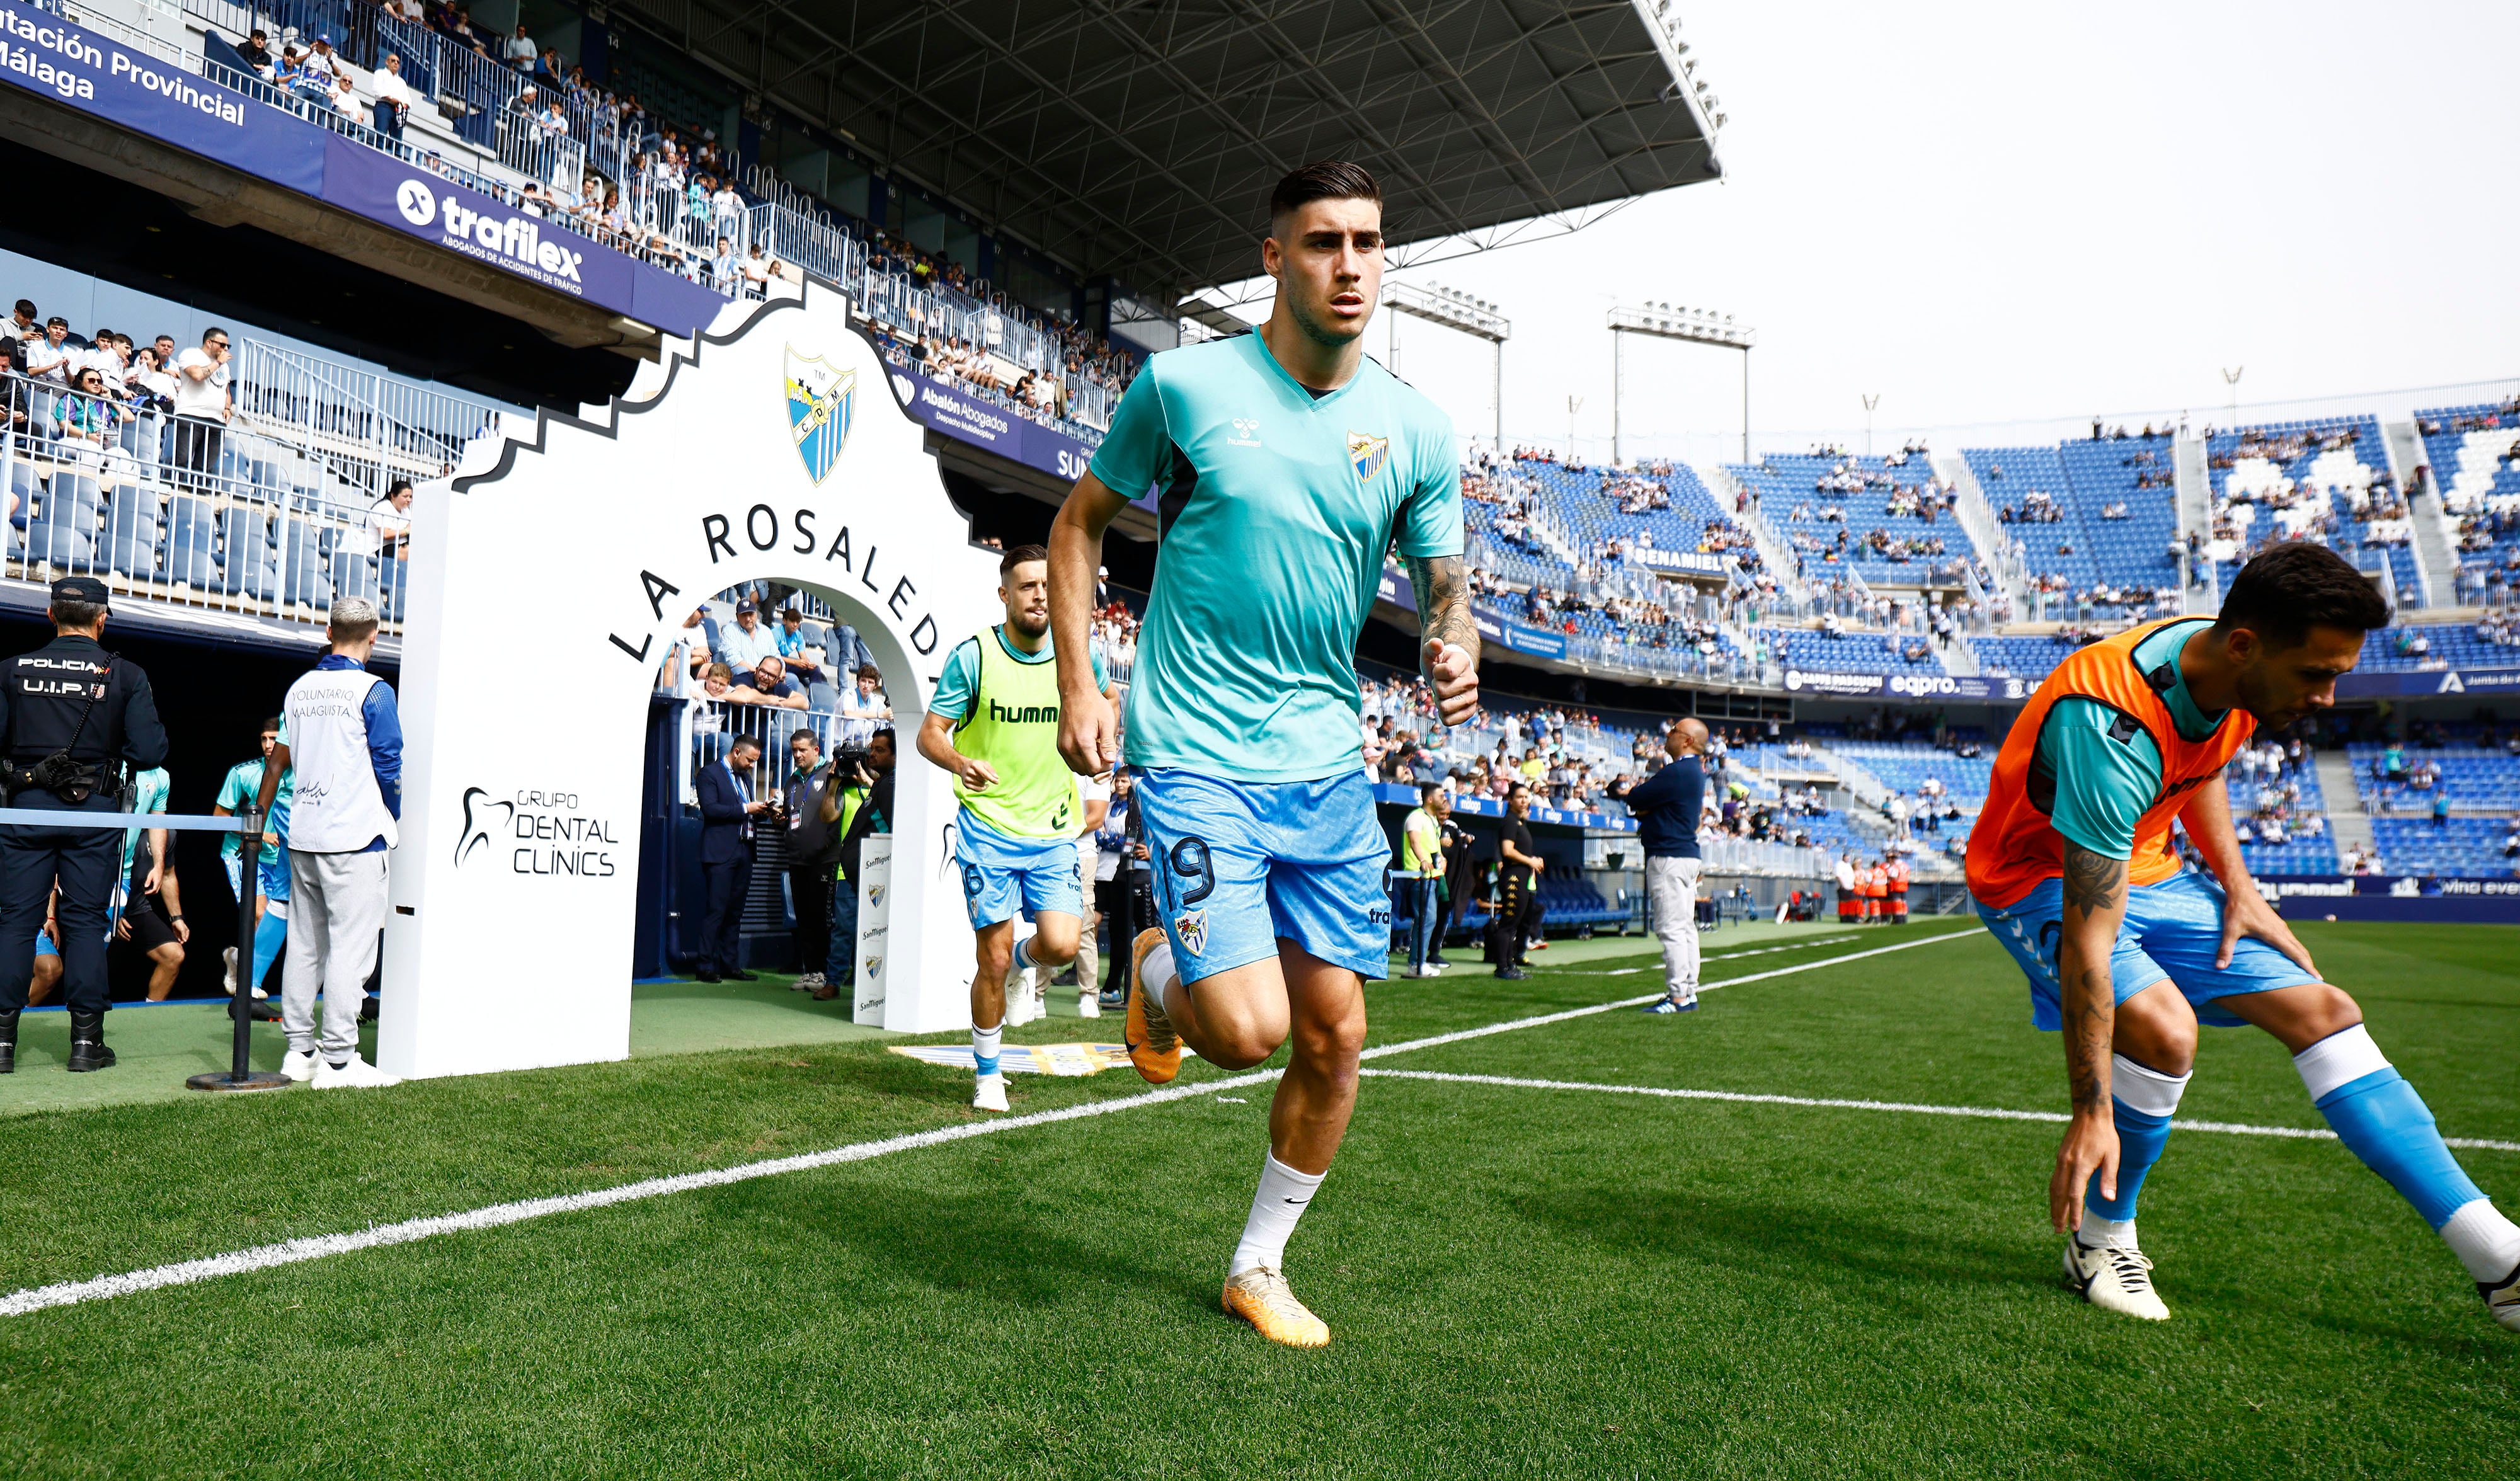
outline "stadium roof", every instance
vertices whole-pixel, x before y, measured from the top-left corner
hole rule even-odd
[[[780,110],[843,135],[875,163],[1089,274],[1109,274],[1152,295],[1253,278],[1266,190],[1288,168],[1320,157],[1351,157],[1374,169],[1387,190],[1387,229],[1414,260],[1578,227],[1642,195],[1721,175],[1706,115],[1682,74],[1679,46],[1652,0],[1559,4],[1531,0],[622,0],[613,11],[670,38]]]

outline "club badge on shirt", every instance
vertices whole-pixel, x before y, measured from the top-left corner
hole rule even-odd
[[[1383,469],[1388,457],[1388,438],[1361,433],[1352,430],[1347,433],[1347,447],[1353,468],[1360,481],[1370,481]]]

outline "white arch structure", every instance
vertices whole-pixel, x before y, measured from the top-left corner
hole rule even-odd
[[[458,1074],[626,1057],[646,721],[656,673],[696,605],[753,578],[791,582],[821,595],[872,647],[898,715],[922,714],[952,644],[999,617],[995,556],[975,547],[885,369],[838,292],[811,284],[799,294],[730,306],[697,342],[673,341],[611,405],[539,417],[531,437],[485,437],[468,454],[450,492],[417,505],[399,694],[407,736],[404,813],[391,876],[379,1062],[399,1076]],[[910,754],[904,730],[886,920],[860,952],[860,1003],[880,992],[880,1021],[891,1030],[933,1031],[967,1022],[971,958],[948,840],[955,805],[946,775]]]

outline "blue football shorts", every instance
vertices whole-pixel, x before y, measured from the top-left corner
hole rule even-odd
[[[2167,879],[2129,890],[2129,903],[2112,957],[2113,996],[2118,1004],[2166,979],[2188,1001],[2201,1024],[2241,1027],[2243,1020],[2214,1006],[2218,999],[2318,982],[2318,978],[2270,944],[2248,935],[2236,941],[2230,966],[2217,967],[2225,894],[2219,884],[2191,867]],[[2030,988],[2033,1023],[2044,1032],[2062,1028],[2058,951],[2062,927],[2062,879],[2048,877],[2015,905],[2001,911],[1976,902],[1977,913],[2025,971]]]
[[[1316,781],[1271,784],[1238,783],[1169,768],[1135,768],[1135,793],[1152,860],[1155,900],[1182,981],[1192,982],[1277,954],[1282,938],[1324,961],[1376,980],[1386,976],[1392,915],[1384,881],[1391,850],[1377,816],[1372,788],[1362,768]]]
[[[257,885],[260,896],[267,901],[286,903],[291,899],[291,877],[285,845],[278,848],[265,844],[259,851],[256,868]],[[226,854],[221,857],[234,895],[242,899],[242,854]]]
[[[1079,852],[1073,837],[1038,838],[1013,837],[997,831],[964,808],[957,818],[955,853],[962,878],[968,919],[975,932],[1011,919],[1019,911],[1028,921],[1047,910],[1083,918],[1083,895],[1079,873]]]

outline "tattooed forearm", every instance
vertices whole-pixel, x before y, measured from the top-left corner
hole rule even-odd
[[[2064,843],[2062,886],[2064,906],[2057,961],[2070,1093],[2077,1111],[2106,1111],[2110,1100],[2109,1066],[2113,1050],[2114,995],[2112,957],[2124,900],[2127,862],[2089,851],[2068,840]]]
[[[1470,604],[1470,597],[1462,557],[1411,558],[1407,561],[1424,639],[1436,639],[1465,650],[1475,663],[1480,651],[1480,641]]]
[[[2119,904],[2127,869],[2126,861],[2109,858],[2081,848],[2069,840],[2064,845],[2062,887],[2064,901],[2068,908],[2090,915],[2113,909]]]
[[[2110,1101],[2110,1087],[2103,1071],[2113,1053],[2114,984],[2107,965],[2073,971],[2065,994],[2064,1012],[2070,1096],[2077,1110],[2106,1109]]]

